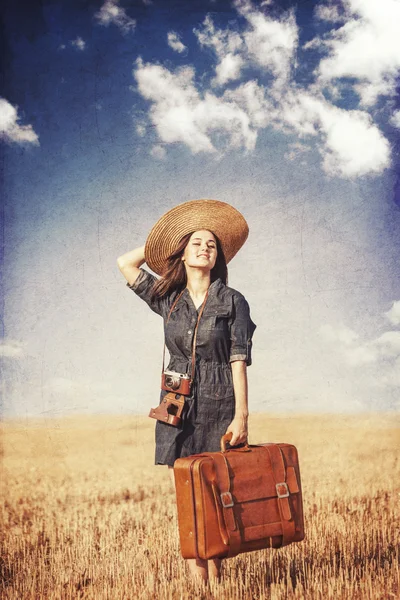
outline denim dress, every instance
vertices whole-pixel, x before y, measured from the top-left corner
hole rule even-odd
[[[220,439],[233,419],[235,412],[235,403],[232,377],[231,362],[242,359],[247,365],[251,365],[251,354],[252,338],[256,326],[250,318],[249,307],[243,295],[223,283],[220,278],[210,284],[207,300],[198,325],[196,348],[195,372],[192,376],[193,382],[190,397],[185,397],[185,406],[182,418],[182,425],[178,428],[160,421],[156,422],[155,437],[156,441],[155,464],[166,464],[172,466],[177,458],[208,451],[218,451],[220,447]],[[198,317],[198,312],[187,289],[178,300],[168,320],[170,309],[180,292],[175,291],[166,297],[151,299],[151,293],[156,277],[143,269],[133,284],[127,286],[146,302],[153,311],[163,317],[165,340],[170,356],[167,370],[191,374],[193,336]],[[168,392],[161,390],[160,402]]]

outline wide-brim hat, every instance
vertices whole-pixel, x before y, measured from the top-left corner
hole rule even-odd
[[[232,206],[224,202],[212,199],[200,199],[186,202],[176,206],[163,215],[151,229],[145,244],[145,259],[147,264],[155,273],[162,275],[166,266],[166,260],[177,248],[181,239],[187,234],[200,230],[208,230],[215,234],[219,240],[227,263],[235,256],[248,237],[249,229],[246,221],[241,213]]]

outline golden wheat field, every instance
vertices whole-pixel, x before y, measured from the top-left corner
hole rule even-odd
[[[173,489],[166,467],[153,466],[153,422],[145,417],[86,417],[2,423],[1,597],[5,599],[127,599],[131,600],[213,598],[217,600],[300,599],[391,599],[400,597],[399,574],[399,503],[400,499],[399,420],[397,416],[279,416],[253,415],[250,424],[250,442],[293,442],[299,450],[306,524],[306,540],[281,549],[254,552],[224,561],[222,580],[200,591],[188,580],[184,561],[180,557]]]

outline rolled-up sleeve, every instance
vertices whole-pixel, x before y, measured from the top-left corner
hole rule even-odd
[[[248,366],[250,366],[252,362],[251,352],[252,346],[252,337],[256,327],[250,317],[250,311],[248,303],[243,296],[235,296],[233,298],[233,312],[230,330],[231,336],[230,362],[241,360],[245,361]]]
[[[129,284],[129,281],[126,285],[148,304],[149,307],[156,313],[163,316],[164,300],[158,297],[152,299],[152,290],[157,278],[142,268],[140,272],[137,278],[133,284]]]

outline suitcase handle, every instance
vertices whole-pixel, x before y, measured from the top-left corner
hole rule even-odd
[[[224,434],[221,438],[220,446],[222,452],[226,452],[227,450],[226,446],[231,440],[233,435],[232,432],[231,432]],[[247,442],[246,442],[244,446],[241,448],[237,448],[237,451],[241,451],[246,452],[250,451],[250,449]]]

